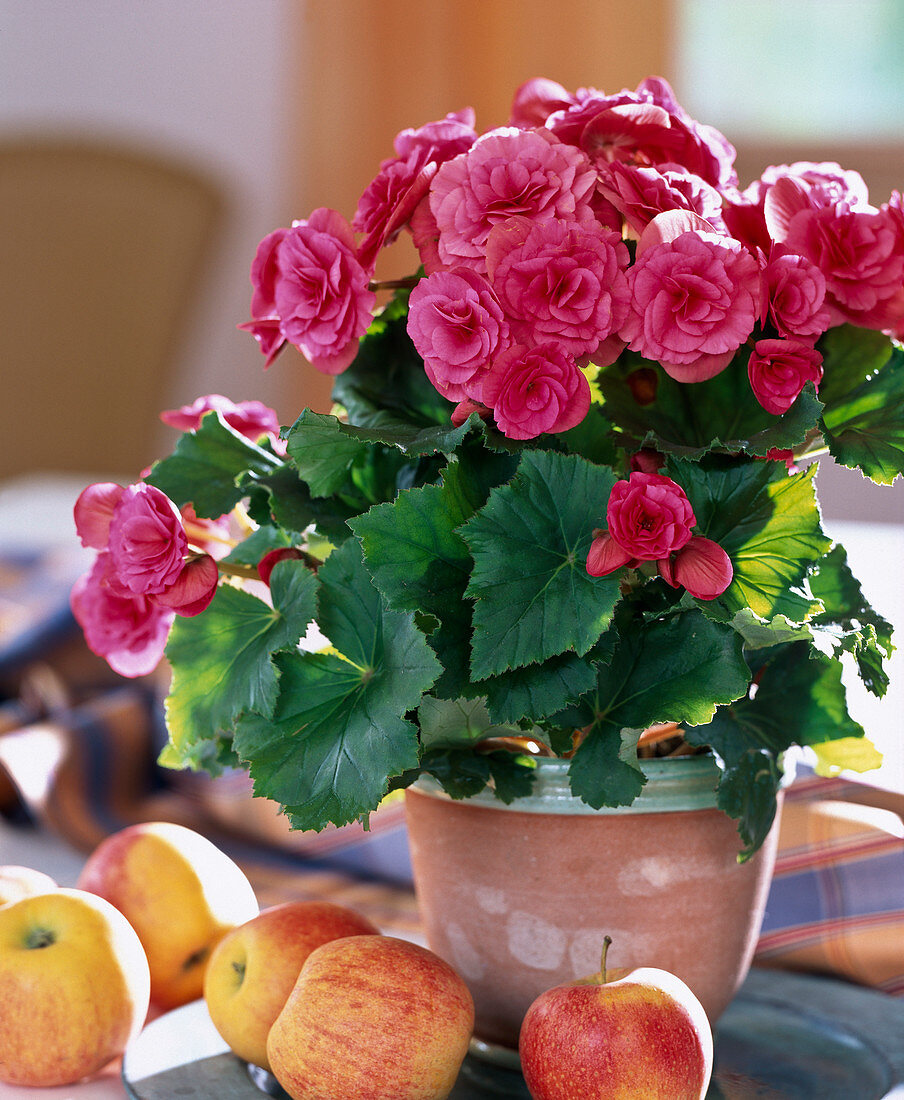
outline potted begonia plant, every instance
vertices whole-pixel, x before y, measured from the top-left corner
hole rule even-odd
[[[388,793],[431,778],[449,801],[519,806],[551,760],[559,787],[589,811],[635,806],[663,754],[705,765],[715,815],[730,816],[741,863],[763,844],[773,824],[787,750],[809,745],[824,768],[875,757],[845,705],[841,659],[849,655],[870,691],[884,694],[892,628],[866,601],[841,548],[823,533],[813,482],[820,452],[886,485],[904,470],[904,204],[899,193],[874,206],[859,174],[831,163],[776,166],[742,191],[727,138],[686,114],[661,78],[613,95],[535,80],[517,90],[508,124],[478,134],[469,109],[400,134],[352,217],[324,208],[266,237],[253,260],[250,331],[270,364],[290,344],[315,368],[335,376],[332,414],[304,411],[286,428],[261,404],[208,397],[164,417],[185,432],[174,450],[133,486],[91,485],[75,507],[78,532],[99,557],[72,597],[89,645],[126,676],[148,672],[165,653],[172,671],[163,762],[173,767],[248,769],[256,793],[279,802],[295,827],[314,830],[367,818]],[[422,266],[387,283],[374,280],[377,255],[403,231],[411,235]],[[743,904],[762,912],[761,882]]]

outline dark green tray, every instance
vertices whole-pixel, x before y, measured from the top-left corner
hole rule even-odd
[[[754,969],[717,1027],[714,1076],[706,1100],[896,1100],[904,1100],[904,1002],[841,981]],[[123,1078],[128,1094],[136,1100],[171,1100],[175,1097],[203,1100],[260,1100],[264,1094],[252,1079],[247,1066],[228,1051],[212,1025],[203,1002],[196,1002],[174,1011],[149,1024],[124,1057]],[[452,1100],[525,1100],[529,1095],[519,1073],[468,1056],[452,1095]],[[287,1096],[274,1081],[259,1081],[273,1096]]]

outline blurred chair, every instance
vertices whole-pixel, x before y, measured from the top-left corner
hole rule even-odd
[[[0,403],[0,479],[40,471],[118,474],[133,480],[155,455],[159,410],[165,406],[181,337],[190,318],[223,209],[220,191],[199,173],[163,157],[93,142],[17,136],[0,141],[0,341],[3,394]]]

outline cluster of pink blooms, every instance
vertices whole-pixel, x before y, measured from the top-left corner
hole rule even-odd
[[[83,545],[98,551],[92,569],[77,581],[71,593],[71,607],[91,649],[106,660],[116,672],[129,677],[149,674],[161,659],[174,616],[194,616],[205,610],[213,597],[219,577],[216,561],[227,541],[226,516],[216,520],[200,520],[189,505],[181,510],[160,490],[144,481],[126,487],[113,483],[90,484],[80,495],[74,509],[76,528]],[[210,395],[182,408],[161,413],[161,420],[186,432],[197,428],[206,412],[217,411],[236,432],[255,442],[266,436],[277,450],[281,447],[277,414],[258,401],[235,404],[220,395]]]
[[[898,192],[882,207],[871,206],[862,177],[831,163],[773,167],[743,192],[733,168],[734,150],[722,135],[688,116],[665,81],[651,77],[632,91],[608,95],[587,88],[572,94],[550,80],[531,80],[516,93],[509,124],[478,135],[469,109],[397,136],[394,152],[364,192],[351,225],[337,212],[324,208],[263,240],[253,265],[252,331],[270,362],[288,340],[321,370],[336,374],[351,364],[375,303],[372,279],[376,257],[404,229],[410,232],[426,272],[410,295],[409,332],[435,388],[454,403],[453,421],[477,410],[513,439],[566,430],[584,419],[591,399],[582,365],[607,366],[626,347],[653,361],[680,382],[701,382],[723,371],[741,348],[747,348],[750,386],[759,404],[774,416],[788,411],[808,380],[820,384],[823,360],[815,345],[822,332],[842,322],[904,335],[904,204]]]

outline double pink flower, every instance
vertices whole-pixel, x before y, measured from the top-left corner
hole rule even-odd
[[[607,531],[596,530],[586,562],[587,572],[594,577],[606,575],[623,566],[635,568],[643,562],[656,562],[659,573],[671,587],[682,586],[698,599],[712,599],[724,592],[732,580],[733,569],[727,554],[716,542],[691,533],[697,520],[687,496],[678,484],[664,475],[634,471],[627,480],[618,481],[611,492],[607,508]]]
[[[83,545],[100,551],[94,567],[73,589],[72,607],[92,649],[125,675],[139,675],[151,670],[161,657],[173,615],[194,616],[205,610],[214,596],[219,574],[211,554],[191,551],[179,511],[164,493],[145,482],[126,487],[111,483],[97,483],[83,490],[74,508],[76,528]]]

